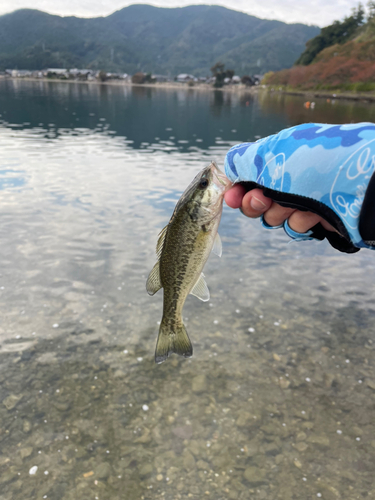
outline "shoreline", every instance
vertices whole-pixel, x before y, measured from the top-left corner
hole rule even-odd
[[[233,92],[250,92],[254,93],[260,90],[265,90],[258,87],[260,86],[254,86],[248,87],[242,84],[238,84],[228,85],[221,88],[216,88],[211,85],[203,83],[197,83],[190,87],[187,83],[171,82],[162,82],[138,84],[119,80],[108,80],[103,82],[95,80],[90,81],[86,80],[66,80],[55,78],[44,78],[22,77],[0,77],[0,81],[28,81],[48,83],[61,83],[74,84],[101,85],[131,87],[182,90],[216,91]]]
[[[337,99],[357,101],[368,102],[375,102],[375,93],[370,93],[340,92],[338,89],[336,92],[332,91],[308,90],[298,90],[274,89],[268,88],[264,90],[270,93],[274,93],[304,97],[310,97],[328,99]]]
[[[122,87],[129,87],[193,91],[197,90],[202,91],[215,91],[235,93],[250,93],[255,94],[263,92],[274,94],[282,94],[309,98],[336,99],[369,102],[375,102],[375,93],[362,93],[334,91],[308,90],[299,90],[267,87],[262,85],[249,87],[242,84],[227,85],[220,88],[216,88],[211,85],[200,83],[190,86],[186,83],[170,82],[162,82],[138,84],[117,80],[100,81],[74,80],[69,80],[26,77],[0,77],[0,81],[27,81],[49,83],[85,84],[88,85],[102,85]]]

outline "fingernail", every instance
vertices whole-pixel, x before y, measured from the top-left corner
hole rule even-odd
[[[266,208],[266,204],[254,196],[253,196],[250,201],[250,204],[251,208],[257,211],[261,211],[265,209],[263,208]]]

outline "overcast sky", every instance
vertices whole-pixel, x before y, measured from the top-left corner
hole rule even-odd
[[[31,8],[41,10],[53,14],[65,16],[91,17],[106,16],[128,5],[136,3],[146,3],[161,7],[181,7],[193,4],[208,4],[221,5],[231,9],[241,11],[262,18],[279,20],[290,23],[299,22],[306,24],[313,24],[323,27],[350,14],[352,8],[357,6],[358,0],[227,0],[209,1],[171,0],[139,1],[113,0],[0,0],[0,15],[22,8]]]

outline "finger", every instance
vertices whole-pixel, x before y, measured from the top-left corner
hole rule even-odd
[[[275,202],[274,201],[272,205],[269,209],[264,216],[264,221],[270,226],[277,226],[281,224],[293,214],[296,209],[283,207]]]
[[[321,217],[314,213],[310,212],[302,212],[297,210],[292,213],[288,220],[289,227],[294,231],[298,233],[304,233],[306,232],[317,224],[322,221]]]
[[[316,214],[309,212],[304,212],[296,211],[288,218],[288,223],[290,228],[299,233],[303,233],[306,232],[317,224],[320,223],[327,231],[338,232],[335,228],[325,220]]]
[[[265,197],[261,189],[253,189],[245,194],[242,200],[242,212],[247,216],[252,218],[256,218],[261,216],[264,212],[270,208],[272,204],[272,199]]]
[[[245,189],[242,185],[238,184],[236,184],[229,190],[225,193],[224,197],[225,201],[229,207],[236,209],[240,208],[242,204],[242,200],[245,194]]]
[[[329,231],[336,232],[339,234],[340,234],[338,230],[336,229],[329,223],[324,219],[321,218],[320,222],[325,229]]]

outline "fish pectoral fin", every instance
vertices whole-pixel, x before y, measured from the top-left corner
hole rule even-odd
[[[215,237],[213,246],[211,251],[220,257],[222,256],[222,244],[221,239],[218,233],[217,233]]]
[[[162,286],[160,278],[160,265],[159,260],[154,266],[148,277],[146,287],[147,291],[149,295],[154,295]]]
[[[202,273],[194,286],[191,291],[190,294],[195,296],[201,300],[205,302],[209,300],[210,298],[210,293],[207,285],[205,281],[203,273]]]

